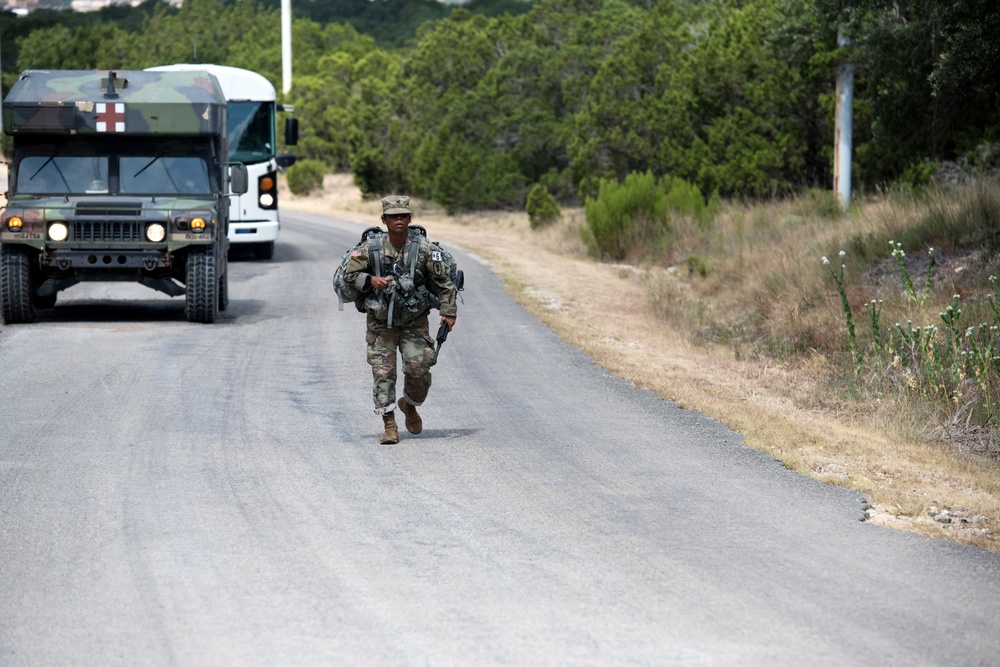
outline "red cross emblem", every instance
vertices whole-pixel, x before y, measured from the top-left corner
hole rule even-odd
[[[97,132],[125,132],[125,111],[123,103],[97,103],[95,118]]]

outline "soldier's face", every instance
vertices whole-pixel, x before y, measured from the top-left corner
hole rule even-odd
[[[390,215],[383,215],[382,220],[389,232],[405,233],[406,232],[411,221],[411,215],[407,214],[392,214]]]

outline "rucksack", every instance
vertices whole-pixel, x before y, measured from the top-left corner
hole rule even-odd
[[[464,272],[457,267],[457,263],[452,254],[441,246],[439,242],[435,241],[429,241],[441,254],[442,260],[446,267],[449,277],[456,288],[458,292],[464,291]],[[427,233],[425,228],[419,225],[411,225],[409,229],[411,233],[416,233],[427,239]],[[430,291],[438,296],[438,286],[431,281],[427,281],[427,286]],[[459,293],[459,297],[464,304],[464,300]]]
[[[356,250],[360,248],[371,238],[377,238],[378,244],[377,252],[381,255],[381,229],[377,227],[369,227],[363,232],[359,243],[346,251],[343,255],[340,263],[333,277],[333,286],[339,302],[338,309],[342,311],[345,302],[353,302],[360,312],[364,311],[363,305],[365,294],[352,283],[344,281],[344,275],[352,254]]]
[[[377,275],[382,275],[382,263],[383,258],[382,247],[384,230],[378,227],[369,227],[364,231],[358,244],[345,252],[333,278],[333,285],[339,301],[338,309],[342,311],[344,302],[353,302],[358,312],[365,312],[365,301],[369,295],[358,289],[355,285],[344,280],[344,275],[352,254],[367,243],[369,248],[369,262],[375,269]],[[453,255],[435,241],[430,241],[436,251],[441,253],[441,261],[445,264],[448,274],[459,293],[464,290],[464,273],[459,269]],[[412,224],[409,228],[408,244],[420,245],[417,236],[427,237],[425,228]],[[439,304],[439,289],[433,281],[425,280],[425,286],[435,299]],[[417,247],[412,247],[408,255],[415,259]],[[412,282],[414,267],[410,266],[409,278]],[[391,310],[387,316],[391,326],[393,317]]]

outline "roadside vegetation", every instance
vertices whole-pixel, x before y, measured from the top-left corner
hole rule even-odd
[[[903,435],[947,443],[956,455],[981,456],[989,469],[1000,459],[1000,234],[1000,178],[977,179],[963,186],[895,190],[870,198],[842,213],[828,192],[813,192],[772,204],[722,204],[703,201],[697,189],[681,181],[657,183],[650,175],[629,177],[623,184],[603,182],[598,198],[588,201],[582,236],[593,256],[648,266],[650,311],[696,344],[728,345],[737,359],[803,361],[822,375],[828,392],[809,400],[844,402],[861,411],[886,403],[906,415],[892,426]]]
[[[629,263],[644,282],[646,312],[690,345],[762,370],[775,366],[793,378],[792,414],[827,413],[872,435],[868,447],[862,439],[844,448],[823,434],[786,452],[758,442],[790,467],[873,495],[874,513],[935,535],[954,520],[963,540],[996,549],[996,510],[1000,508],[1000,295],[1000,178],[976,177],[961,185],[917,188],[903,187],[863,198],[844,213],[828,193],[815,191],[771,203],[709,204],[688,183],[656,181],[648,175],[602,184],[600,196],[588,201],[579,231],[591,257]],[[921,480],[946,479],[956,493],[924,490]],[[774,426],[750,421],[741,432],[771,432]]]

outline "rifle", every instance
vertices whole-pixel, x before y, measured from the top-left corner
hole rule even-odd
[[[449,331],[447,324],[442,321],[436,336],[437,346],[431,366],[436,364],[440,350],[447,338]]]

